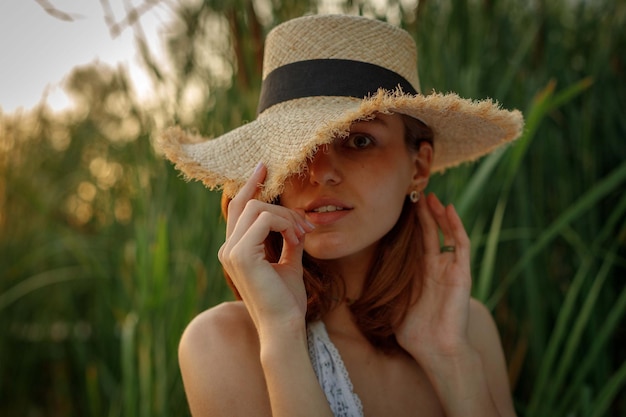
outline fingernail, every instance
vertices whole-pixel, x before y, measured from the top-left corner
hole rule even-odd
[[[313,230],[315,229],[315,225],[314,225],[307,220],[306,219],[304,220],[307,225],[307,227],[308,225],[310,229]]]
[[[253,175],[259,172],[263,166],[263,163],[264,162],[260,161],[255,168],[254,173],[253,171]]]

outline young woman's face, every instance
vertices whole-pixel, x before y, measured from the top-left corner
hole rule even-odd
[[[426,159],[428,165],[423,169],[421,152],[409,150],[405,142],[405,128],[401,116],[378,114],[373,120],[353,123],[349,136],[320,148],[308,165],[308,169],[304,174],[291,177],[287,182],[280,201],[283,206],[305,213],[306,220],[315,225],[315,230],[307,234],[305,240],[305,249],[309,255],[319,259],[338,259],[360,254],[371,256],[376,244],[397,222],[407,195],[413,190],[422,191],[427,180],[431,148]]]

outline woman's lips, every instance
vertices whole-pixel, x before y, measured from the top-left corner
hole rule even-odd
[[[306,210],[306,218],[312,223],[316,225],[327,225],[335,222],[346,216],[352,209],[341,204],[326,204],[313,204],[310,209]]]

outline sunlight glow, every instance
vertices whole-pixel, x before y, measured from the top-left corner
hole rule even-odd
[[[150,95],[152,86],[142,67],[136,52],[133,30],[127,28],[116,37],[111,36],[100,1],[55,0],[52,4],[74,20],[63,20],[48,13],[35,0],[0,1],[0,55],[3,59],[0,81],[0,109],[5,113],[14,112],[20,108],[26,110],[34,107],[43,100],[56,112],[71,107],[72,101],[62,89],[64,79],[75,66],[88,64],[98,60],[113,66],[122,65],[128,73],[133,83],[133,88],[140,98]],[[171,12],[164,6],[156,5],[141,17],[140,22],[151,51],[155,52],[158,60],[162,55],[160,31]],[[120,21],[125,14],[123,1],[110,1],[114,18]],[[139,4],[144,1],[134,0],[125,3]]]

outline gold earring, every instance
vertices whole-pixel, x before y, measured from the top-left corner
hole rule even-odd
[[[419,200],[420,196],[418,192],[419,191],[414,190],[409,194],[409,198],[412,203],[417,203]]]

